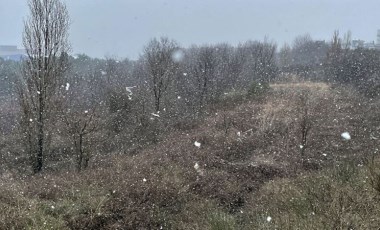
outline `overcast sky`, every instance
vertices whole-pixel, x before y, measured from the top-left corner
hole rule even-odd
[[[167,36],[176,40],[183,46],[194,44],[227,42],[235,44],[241,41],[262,39],[266,36],[281,45],[285,42],[291,43],[294,37],[300,34],[308,33],[315,39],[329,40],[334,30],[339,29],[342,33],[351,30],[353,38],[358,38],[368,41],[376,40],[376,33],[380,26],[380,0],[65,0],[72,20],[70,35],[70,40],[74,53],[84,53],[94,57],[114,56],[120,58],[128,57],[134,59],[138,57],[146,43],[153,37]],[[0,45],[21,45],[21,38],[23,27],[23,21],[28,14],[26,0],[0,0]]]

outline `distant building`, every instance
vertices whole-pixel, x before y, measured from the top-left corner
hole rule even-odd
[[[365,41],[364,40],[360,40],[359,39],[355,40],[352,40],[352,44],[351,45],[352,49],[363,48],[364,48]]]
[[[7,60],[13,60],[18,61],[22,59],[25,55],[26,53],[24,49],[18,49],[17,46],[5,45],[0,45],[0,58]]]
[[[371,42],[364,43],[364,48],[367,49],[376,49],[377,48],[375,42],[373,41]]]
[[[368,42],[367,42],[363,40],[358,39],[354,40],[352,40],[350,48],[353,49],[361,48],[368,49],[373,49],[380,50],[380,28],[379,30],[378,28],[377,33],[376,41]]]

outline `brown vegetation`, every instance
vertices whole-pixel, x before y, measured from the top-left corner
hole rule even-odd
[[[378,223],[375,174],[375,170],[367,170],[363,160],[371,156],[378,143],[365,129],[379,125],[371,113],[363,113],[365,108],[377,109],[378,105],[374,101],[355,100],[360,97],[352,89],[332,87],[322,83],[304,82],[272,85],[272,91],[258,101],[248,99],[235,107],[215,111],[203,120],[194,121],[197,125],[178,126],[169,133],[161,137],[158,143],[142,149],[135,156],[116,153],[106,156],[95,156],[89,168],[77,174],[71,172],[47,173],[19,178],[20,174],[4,173],[1,179],[0,214],[2,229],[42,228],[65,229],[164,229],[257,229],[294,228],[319,229],[324,227],[342,229],[352,227],[372,229]],[[311,125],[308,135],[307,147],[301,157],[299,148],[302,143],[302,125],[305,118],[304,106],[309,106],[307,118]],[[345,142],[340,135],[347,130],[353,138]],[[309,103],[302,103],[305,92],[309,95]],[[194,142],[200,142],[200,147],[195,146]],[[366,179],[370,174],[372,179]]]

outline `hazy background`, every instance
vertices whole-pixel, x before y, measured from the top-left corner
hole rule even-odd
[[[266,36],[276,41],[280,46],[285,42],[291,43],[294,37],[300,34],[309,33],[315,39],[329,40],[334,30],[339,29],[342,33],[348,30],[352,31],[353,39],[359,38],[368,41],[376,40],[376,32],[380,25],[380,2],[376,0],[337,0],[333,1],[327,0],[227,0],[102,0],[66,0],[72,23],[70,34],[70,39],[73,49],[73,53],[85,53],[94,57],[115,56],[121,58],[128,57],[136,60],[144,45],[153,37],[165,35],[178,41],[181,45],[186,46],[193,44],[228,42],[233,44],[251,39],[262,39]],[[26,0],[0,0],[0,45],[22,45],[21,38],[23,26],[23,21],[28,13]]]

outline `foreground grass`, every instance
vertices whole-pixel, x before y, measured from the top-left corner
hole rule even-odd
[[[250,194],[246,203],[239,212],[232,213],[212,201],[190,194],[183,195],[188,198],[181,200],[180,208],[175,211],[166,207],[140,205],[146,214],[148,219],[156,224],[150,228],[179,229],[340,229],[377,229],[380,225],[380,203],[379,194],[374,188],[371,179],[373,175],[367,166],[344,163],[332,169],[326,169],[297,176],[296,178],[276,179],[266,183],[257,191]],[[103,227],[107,229],[116,229],[125,227],[125,222],[118,223],[116,216],[126,213],[111,213],[117,210],[112,208],[118,202],[124,202],[115,198],[114,191],[108,191],[104,188],[84,184],[80,185],[72,181],[49,188],[47,193],[36,196],[31,194],[19,187],[2,187],[0,195],[0,229],[90,229],[94,227]],[[115,218],[112,225],[102,225],[102,223],[109,222],[111,217]],[[129,216],[119,217],[127,220],[132,218],[133,212]],[[122,205],[128,206],[130,204],[124,203]],[[380,168],[379,163],[375,167]],[[50,198],[48,194],[54,194]],[[68,186],[62,189],[63,185]]]
[[[260,189],[260,191],[252,196],[249,203],[245,209],[248,214],[242,217],[242,223],[249,229],[363,229],[377,229],[380,225],[380,203],[379,194],[373,187],[371,177],[373,176],[370,172],[368,167],[349,163],[344,163],[332,169],[327,169],[317,172],[302,175],[294,179],[283,179],[270,182]],[[252,223],[246,225],[247,221]]]

